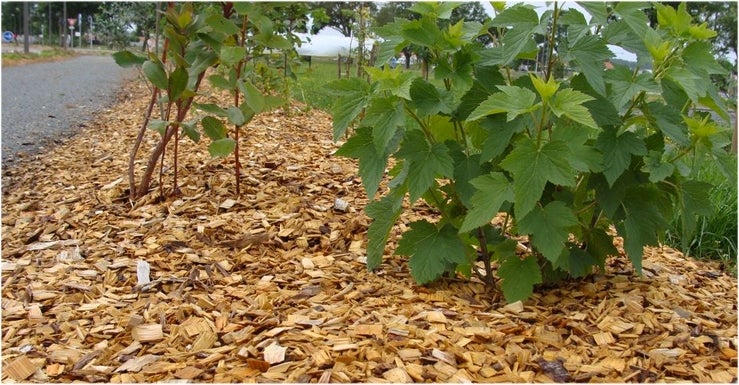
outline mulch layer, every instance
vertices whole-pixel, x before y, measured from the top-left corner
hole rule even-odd
[[[413,219],[433,215],[422,206],[403,215],[393,231],[385,260],[378,271],[368,272],[364,264],[368,219],[362,210],[367,201],[353,160],[331,156],[339,146],[331,141],[331,118],[322,112],[295,105],[289,114],[282,110],[258,116],[242,136],[242,197],[236,197],[232,159],[210,159],[206,139],[195,145],[187,138],[180,140],[179,185],[183,195],[160,200],[157,182],[149,195],[133,203],[128,200],[127,157],[144,114],[149,91],[140,80],[126,85],[116,106],[101,112],[87,129],[58,148],[2,171],[2,382],[14,382],[318,382],[737,382],[737,281],[713,263],[695,261],[670,248],[645,248],[644,273],[638,277],[624,255],[609,259],[606,273],[539,289],[529,301],[505,304],[498,291],[476,280],[448,279],[423,287],[412,282],[405,258],[391,255],[398,236]],[[168,155],[164,173],[165,192],[172,190],[172,161]],[[159,135],[150,130],[142,148],[149,152]],[[137,174],[143,172],[144,155],[137,162]]]

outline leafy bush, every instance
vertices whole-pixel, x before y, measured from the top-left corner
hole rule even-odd
[[[729,159],[717,143],[721,129],[710,117],[692,111],[694,106],[703,105],[728,120],[728,113],[714,86],[704,80],[725,71],[714,59],[708,40],[716,34],[704,25],[692,25],[684,4],[677,9],[655,3],[659,27],[651,29],[641,3],[581,3],[592,16],[589,24],[579,10],[554,8],[539,17],[532,7],[520,4],[507,8],[495,2],[497,16],[484,25],[476,22],[445,23],[455,4],[421,2],[411,8],[419,17],[413,20],[399,19],[375,31],[383,38],[376,68],[366,68],[372,83],[357,78],[337,80],[328,86],[337,99],[333,106],[335,140],[342,136],[353,122],[358,127],[337,154],[359,159],[359,172],[368,196],[373,199],[386,175],[390,179],[381,197],[367,205],[366,211],[373,221],[368,231],[367,262],[369,270],[380,266],[389,232],[404,209],[405,196],[413,206],[420,198],[439,213],[439,219],[414,221],[400,239],[395,254],[408,256],[412,277],[423,285],[455,271],[494,284],[493,269],[496,264],[505,300],[514,301],[529,297],[537,284],[566,277],[583,277],[597,267],[603,270],[606,257],[619,254],[613,243],[611,224],[623,238],[623,248],[639,273],[644,245],[656,245],[675,214],[681,218],[680,236],[687,237],[695,230],[697,216],[710,214],[705,204],[710,185],[694,178],[690,167],[709,159],[730,168]],[[393,55],[411,45],[424,51],[434,73],[431,82],[410,72],[384,66]],[[513,79],[512,65],[519,59],[536,60],[539,40],[547,52],[542,74],[532,73]],[[637,55],[639,69],[651,64],[652,71],[639,71],[617,64],[606,70],[604,63],[614,56],[607,45],[618,46]],[[569,78],[557,79],[552,75],[559,61],[576,70]],[[475,41],[483,33],[494,37],[495,45],[487,49]],[[500,212],[506,213],[503,225],[493,225],[491,220]],[[519,247],[518,239],[528,239],[529,247]],[[395,159],[395,166],[386,173],[389,158]]]
[[[239,133],[254,116],[282,104],[284,99],[262,92],[251,80],[272,72],[268,71],[258,72],[254,65],[247,65],[248,59],[262,55],[268,49],[293,50],[295,37],[289,32],[284,37],[276,32],[269,13],[281,5],[243,2],[239,3],[226,2],[219,4],[198,5],[197,12],[192,2],[175,6],[170,3],[165,14],[163,32],[165,39],[162,57],[150,53],[147,58],[139,57],[128,51],[122,51],[114,54],[115,61],[122,66],[138,65],[152,87],[152,98],[129,160],[129,180],[131,201],[148,194],[155,167],[159,164],[162,171],[165,151],[169,143],[173,143],[174,183],[173,194],[179,194],[177,179],[179,138],[183,135],[197,142],[201,137],[201,130],[211,141],[208,150],[213,157],[225,157],[234,152],[235,162],[236,194],[240,195]],[[150,154],[145,170],[138,185],[134,174],[135,159],[147,127],[160,133],[160,141]],[[213,87],[229,93],[234,98],[231,106],[195,102],[200,85],[205,76]],[[198,119],[188,119],[191,106],[209,115]],[[155,104],[159,106],[160,113],[158,119],[151,119]],[[233,135],[229,134],[227,124],[233,126]],[[160,174],[160,197],[164,194]],[[213,73],[207,72],[214,67]],[[270,89],[269,85],[261,89]]]

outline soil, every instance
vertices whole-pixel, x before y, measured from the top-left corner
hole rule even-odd
[[[530,300],[506,305],[498,291],[474,279],[450,278],[425,287],[412,282],[405,258],[392,255],[398,236],[411,221],[434,214],[422,205],[403,215],[393,231],[382,266],[369,273],[364,264],[368,219],[361,209],[368,203],[353,160],[331,156],[340,145],[331,141],[331,117],[300,105],[258,116],[242,134],[242,197],[235,196],[233,159],[210,159],[205,138],[198,144],[181,138],[178,180],[182,196],[160,198],[158,181],[148,195],[135,202],[128,201],[127,157],[144,114],[148,90],[141,82],[128,83],[115,106],[100,112],[92,123],[64,145],[3,170],[2,189],[2,380],[32,382],[147,382],[185,380],[195,382],[659,382],[735,382],[737,378],[737,279],[722,272],[717,264],[696,261],[666,247],[645,249],[643,276],[636,275],[624,254],[610,258],[606,270],[583,279],[540,288]],[[164,192],[172,191],[172,159],[168,154],[162,178]],[[152,149],[159,135],[149,130],[143,148]],[[146,163],[143,154],[137,158],[136,171],[140,175]],[[349,203],[343,212],[334,208],[337,198]]]

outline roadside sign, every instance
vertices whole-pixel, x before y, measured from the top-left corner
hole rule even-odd
[[[6,31],[4,32],[3,33],[3,41],[6,42],[12,42],[14,35],[12,31]]]
[[[77,20],[76,18],[68,18],[67,20],[69,25],[72,26],[74,26]]]

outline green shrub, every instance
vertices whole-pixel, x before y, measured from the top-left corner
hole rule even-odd
[[[588,22],[577,9],[562,10],[556,4],[540,18],[533,8],[520,4],[510,7],[495,2],[497,16],[483,25],[477,22],[439,23],[449,18],[455,4],[418,2],[411,9],[419,15],[415,20],[398,19],[378,30],[382,39],[376,68],[365,68],[372,81],[357,78],[337,80],[328,86],[337,99],[332,106],[335,139],[344,135],[352,124],[358,127],[336,154],[359,159],[359,172],[369,198],[373,200],[385,178],[390,179],[380,198],[367,205],[366,212],[373,220],[368,230],[367,268],[379,268],[392,227],[403,211],[406,197],[412,207],[421,199],[439,215],[410,223],[394,253],[408,257],[411,276],[422,285],[452,273],[477,277],[492,285],[496,274],[507,302],[524,299],[531,295],[535,285],[567,277],[584,277],[596,268],[603,269],[606,257],[617,254],[610,231],[612,224],[623,238],[624,251],[640,274],[644,246],[658,244],[674,216],[680,218],[680,237],[690,237],[697,226],[696,217],[711,214],[706,204],[711,185],[696,178],[691,168],[704,162],[719,162],[723,169],[730,169],[723,146],[725,129],[693,107],[703,105],[728,121],[728,110],[712,84],[704,80],[726,70],[715,61],[709,41],[716,32],[692,23],[684,3],[676,9],[655,2],[658,28],[650,28],[642,3],[581,3],[593,18]],[[432,73],[429,78],[383,65],[394,55],[411,45],[426,52]],[[537,41],[546,41],[548,61],[540,66],[544,71],[513,78],[513,67],[520,59],[537,59]],[[614,56],[607,46],[616,45],[635,54],[642,72],[617,63],[607,70],[604,63]],[[476,42],[477,36],[495,32],[496,44],[488,49]],[[559,61],[567,62],[574,74],[560,79],[554,76]],[[500,212],[506,213],[504,225],[493,225],[492,219]],[[387,173],[389,158],[395,159],[395,166]]]

